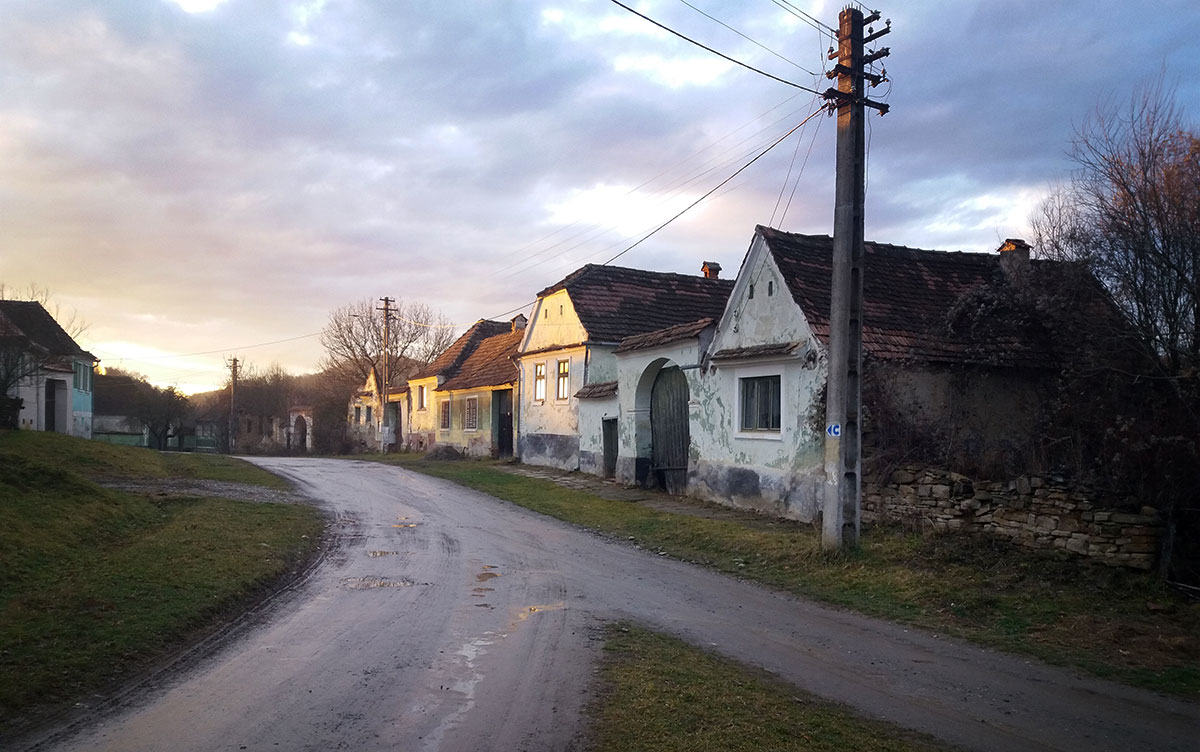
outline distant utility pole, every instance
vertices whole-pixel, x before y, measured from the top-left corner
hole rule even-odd
[[[233,454],[236,444],[236,438],[238,431],[238,423],[236,415],[236,393],[239,364],[239,360],[235,357],[226,361],[231,370],[230,403],[229,428],[228,431],[228,451]]]
[[[394,299],[386,296],[380,299],[384,306],[378,310],[383,311],[383,336],[382,379],[383,383],[381,388],[383,396],[380,415],[381,425],[380,453],[386,453],[386,444],[384,440],[383,431],[387,424],[388,399],[390,388],[389,374],[390,336],[390,321],[392,312],[391,305]]]
[[[864,38],[864,26],[880,19],[878,10],[865,17],[859,9],[848,8],[839,13],[838,50],[830,52],[830,59],[838,59],[835,68],[826,75],[837,78],[837,88],[826,90],[824,97],[837,105],[836,180],[828,370],[826,398],[825,481],[823,496],[822,548],[831,549],[857,545],[860,531],[861,485],[861,397],[865,172],[864,105],[886,114],[888,105],[866,99],[866,84],[877,85],[885,76],[865,73],[866,65],[890,54],[887,48],[864,56],[864,45],[890,32],[890,24]]]

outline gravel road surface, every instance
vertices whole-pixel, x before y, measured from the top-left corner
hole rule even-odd
[[[1200,749],[1200,707],[799,600],[583,531],[461,487],[390,466],[338,460],[272,458],[253,461],[296,482],[335,519],[336,540],[324,561],[296,591],[276,601],[259,624],[177,675],[134,694],[121,706],[57,732],[35,748],[63,750],[556,750],[583,749],[583,712],[599,647],[597,625],[606,619],[630,618],[778,674],[799,687],[975,750],[1188,750]]]

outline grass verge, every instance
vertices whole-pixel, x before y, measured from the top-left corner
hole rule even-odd
[[[511,474],[483,461],[439,462],[391,454],[387,461],[461,484],[563,520],[630,540],[644,547],[806,597],[1056,663],[1083,669],[1101,677],[1200,700],[1200,606],[1169,590],[1153,575],[1040,555],[993,540],[954,535],[925,535],[879,527],[867,531],[857,551],[829,556],[820,550],[817,532],[808,527],[785,523],[766,527],[760,518],[712,519],[662,512],[629,502],[611,501],[548,481]]]
[[[763,672],[754,671],[670,637],[624,623],[608,626],[601,668],[601,688],[592,710],[592,748],[597,752],[759,752],[831,752],[843,750],[877,750],[885,752],[950,749],[935,740],[884,722],[866,719],[841,706],[807,695]]]
[[[210,498],[141,496],[103,488],[71,468],[78,466],[91,476],[164,477],[192,471],[202,478],[227,472],[220,463],[183,464],[154,452],[44,434],[0,432],[0,735],[15,732],[46,709],[103,688],[158,661],[255,597],[271,582],[293,570],[318,546],[323,522],[316,509],[299,505],[251,503]],[[238,479],[254,478],[230,462]]]

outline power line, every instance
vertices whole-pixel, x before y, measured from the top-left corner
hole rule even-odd
[[[778,6],[792,15],[811,26],[818,31],[825,34],[831,38],[836,39],[836,30],[801,9],[797,7],[787,0],[771,0]]]
[[[686,0],[679,0],[685,5],[693,10],[745,39],[778,58],[790,64],[804,72],[815,77],[819,75],[813,72],[766,46],[735,28],[695,6]]]
[[[170,354],[147,357],[125,356],[112,356],[108,359],[129,360],[135,360],[143,362],[153,362],[166,359],[191,357],[223,353],[235,350],[245,350],[319,336],[322,332],[316,332],[278,340],[237,347],[228,347],[214,350],[181,354]]]
[[[728,61],[776,81],[802,90],[816,95],[822,93],[815,90],[776,76],[744,63],[724,54],[664,25],[624,4],[618,0],[609,0],[613,3],[633,14],[686,41]]]
[[[667,226],[732,180],[738,175],[757,161],[793,133],[801,128],[813,117],[822,111],[825,107],[819,107],[796,126],[790,130],[728,177],[677,214],[632,244],[603,263],[607,265],[639,245]]]

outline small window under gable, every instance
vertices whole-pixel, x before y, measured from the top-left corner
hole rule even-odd
[[[556,399],[561,400],[565,400],[569,398],[570,386],[570,378],[569,374],[570,368],[570,360],[558,360],[557,365],[556,394]]]
[[[779,432],[781,424],[781,375],[773,375],[739,379],[741,413],[740,420],[740,430],[747,431]]]
[[[534,401],[544,401],[546,393],[546,363],[536,363],[534,366]]]

